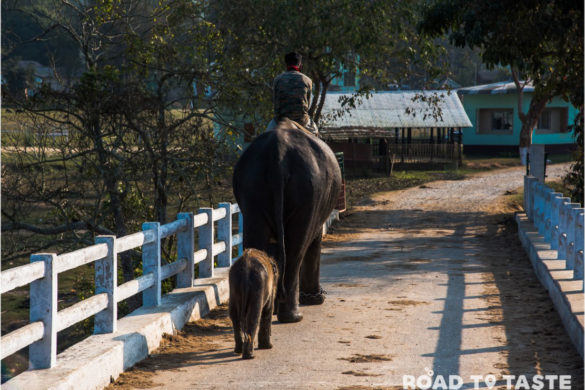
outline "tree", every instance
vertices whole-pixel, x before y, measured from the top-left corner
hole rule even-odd
[[[547,102],[555,96],[561,96],[582,110],[583,103],[583,2],[568,0],[532,0],[512,2],[502,0],[488,1],[436,0],[426,9],[424,18],[419,27],[420,31],[431,36],[440,36],[446,34],[455,45],[481,49],[482,60],[489,66],[505,65],[510,67],[518,92],[519,116],[522,122],[520,138],[520,148],[522,156],[532,141],[532,132]],[[523,90],[527,81],[531,81],[535,88],[528,112],[522,110]]]
[[[322,109],[333,79],[342,76],[344,71],[359,72],[362,79],[371,79],[382,86],[413,73],[414,64],[430,70],[434,65],[430,59],[438,49],[430,40],[418,37],[415,28],[417,17],[415,2],[375,0],[369,1],[335,0],[306,0],[294,2],[261,0],[221,0],[210,3],[209,18],[215,22],[224,36],[226,44],[225,55],[217,59],[231,75],[230,82],[233,86],[232,111],[254,119],[257,126],[264,128],[272,116],[271,89],[273,78],[284,69],[283,55],[291,50],[299,51],[303,56],[304,72],[312,78],[314,85],[314,98],[310,107],[310,114],[317,123],[322,119]],[[362,86],[358,93],[366,93],[375,82]],[[432,80],[432,75],[425,73],[424,77]]]
[[[167,223],[169,211],[178,212],[199,205],[199,181],[213,185],[218,175],[227,169],[229,160],[217,158],[223,151],[222,143],[212,137],[210,118],[214,103],[194,94],[193,80],[210,84],[215,81],[209,61],[220,42],[212,25],[200,17],[199,4],[186,0],[161,1],[155,7],[140,1],[97,1],[93,3],[54,0],[48,8],[48,0],[25,11],[45,29],[60,29],[77,45],[83,64],[82,75],[70,85],[53,88],[46,84],[29,100],[10,95],[6,97],[11,106],[22,110],[22,118],[35,136],[34,148],[15,142],[3,162],[2,222],[3,240],[14,238],[12,256],[18,256],[56,245],[62,250],[91,243],[95,234],[111,234],[122,236],[139,229],[142,222],[152,220]],[[121,261],[125,281],[133,278],[135,266],[131,254],[122,253]],[[43,209],[41,220],[35,209]],[[31,238],[24,246],[21,237]],[[167,241],[167,255],[173,241]],[[67,134],[61,138],[53,134]]]

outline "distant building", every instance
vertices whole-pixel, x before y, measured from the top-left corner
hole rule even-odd
[[[463,141],[465,153],[477,153],[486,152],[490,153],[506,151],[518,152],[520,132],[522,124],[518,114],[518,99],[517,88],[513,82],[501,82],[457,89],[457,93],[473,126],[463,131]],[[534,131],[532,140],[533,144],[545,144],[548,151],[559,151],[571,149],[575,142],[573,134],[568,128],[573,122],[578,110],[569,103],[557,97],[550,101],[543,112]],[[535,88],[529,83],[524,89],[523,110],[527,112]]]
[[[320,130],[321,136],[335,152],[344,152],[346,168],[359,170],[372,168],[389,172],[392,166],[399,164],[428,164],[459,162],[461,158],[461,147],[460,136],[462,128],[472,126],[456,94],[445,91],[414,91],[386,91],[373,93],[367,100],[364,96],[361,103],[346,113],[341,103],[353,95],[328,92],[323,109],[323,119]]]
[[[340,76],[333,78],[328,89],[333,92],[352,92],[360,89],[360,73],[359,66],[357,66],[355,71],[347,68],[340,64]],[[356,55],[350,54],[347,58],[348,63],[354,62],[358,64],[360,60],[360,56]]]

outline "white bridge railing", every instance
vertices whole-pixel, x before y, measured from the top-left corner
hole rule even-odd
[[[142,292],[144,306],[156,306],[161,304],[161,281],[177,274],[176,284],[178,288],[193,287],[195,264],[199,264],[199,278],[214,277],[214,260],[217,255],[217,267],[230,267],[232,263],[232,248],[238,245],[238,257],[242,252],[242,216],[237,204],[220,203],[218,209],[202,208],[198,214],[180,213],[175,221],[161,226],[157,221],[144,223],[140,232],[118,238],[114,236],[97,236],[94,245],[66,254],[35,254],[31,256],[31,263],[3,271],[0,275],[0,294],[30,284],[30,323],[1,337],[1,360],[29,345],[29,369],[49,368],[55,365],[57,357],[57,333],[95,314],[94,334],[115,332],[117,321],[117,303]],[[62,310],[57,309],[57,286],[58,274],[95,261],[95,295]],[[117,286],[117,254],[139,247],[142,247],[143,276]],[[161,267],[161,239],[177,234],[177,261]],[[238,214],[238,234],[232,234],[232,216]],[[195,250],[195,229],[198,229],[198,250]],[[217,221],[217,233],[213,223]]]
[[[564,197],[562,193],[555,192],[532,176],[524,176],[524,203],[527,217],[536,227],[546,243],[550,244],[551,249],[558,251],[558,259],[566,260],[566,268],[574,271],[574,279],[584,280],[584,210],[580,203],[571,203],[570,198]]]

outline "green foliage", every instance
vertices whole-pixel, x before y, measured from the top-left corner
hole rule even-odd
[[[38,234],[46,234],[58,241],[60,250],[93,242],[93,234],[113,234],[120,236],[139,230],[142,222],[151,219],[165,224],[179,212],[197,208],[201,199],[197,189],[214,187],[230,163],[229,154],[222,143],[213,137],[210,122],[212,104],[193,92],[192,81],[212,84],[218,80],[211,61],[222,42],[212,24],[195,15],[201,15],[199,4],[186,0],[159,1],[157,5],[143,2],[99,1],[91,4],[77,3],[72,9],[67,2],[55,0],[46,3],[68,12],[55,13],[48,7],[36,7],[34,13],[39,23],[69,32],[76,40],[85,68],[80,77],[67,89],[45,85],[29,100],[15,94],[6,95],[6,100],[19,109],[26,119],[26,131],[36,135],[59,131],[70,134],[51,143],[46,136],[30,150],[17,143],[3,172],[3,199],[4,233],[18,232],[23,223]],[[126,279],[133,277],[132,259],[123,255]],[[43,205],[42,218],[32,220],[33,208]],[[27,247],[31,252],[47,247],[47,243]],[[49,233],[55,225],[63,228],[58,236]]]
[[[571,101],[576,107],[582,107],[583,100],[583,3],[571,0],[535,0],[511,2],[504,0],[487,1],[435,0],[425,11],[425,16],[419,27],[422,32],[432,36],[448,35],[451,42],[458,46],[467,46],[480,49],[483,62],[489,66],[507,65],[517,70],[526,79],[532,80],[535,85],[535,96],[542,96],[547,100],[554,96],[560,96]]]
[[[235,115],[245,115],[256,120],[260,126],[265,126],[272,115],[271,98],[271,84],[274,77],[285,68],[283,58],[285,53],[294,50],[303,54],[303,72],[310,76],[314,83],[315,101],[311,104],[310,112],[315,121],[319,121],[326,93],[335,77],[343,76],[343,71],[355,72],[359,69],[360,76],[364,81],[360,93],[364,93],[373,87],[406,78],[418,64],[421,69],[434,70],[432,59],[438,49],[431,41],[417,35],[414,28],[416,19],[416,2],[389,1],[376,0],[367,2],[344,0],[327,1],[323,0],[292,2],[285,1],[251,0],[240,1],[222,0],[210,4],[212,18],[217,24],[225,38],[226,46],[225,53],[218,59],[232,88],[227,91],[229,96],[233,96],[231,108]],[[424,76],[433,78],[428,72]]]
[[[584,80],[584,57],[583,2],[571,0],[533,0],[510,2],[506,0],[485,0],[477,1],[455,0],[435,0],[426,9],[418,29],[428,36],[440,36],[447,35],[452,43],[461,47],[465,46],[480,49],[483,62],[491,68],[502,65],[509,66],[515,83],[518,89],[518,106],[523,107],[523,89],[527,81],[533,82],[535,88],[527,113],[522,107],[517,111],[522,124],[520,135],[520,148],[527,148],[532,142],[532,133],[542,112],[548,101],[557,96],[569,101],[578,108],[583,107]]]

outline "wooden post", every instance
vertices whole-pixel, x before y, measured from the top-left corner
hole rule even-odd
[[[218,267],[230,267],[232,263],[232,222],[231,203],[223,202],[219,204],[219,208],[222,208],[226,210],[226,216],[222,219],[218,221],[218,241],[222,241],[225,242],[225,246],[226,248],[224,252],[218,255]]]
[[[404,163],[405,145],[405,130],[403,127],[401,130],[401,163]]]
[[[56,364],[57,348],[57,281],[58,281],[55,262],[57,258],[57,254],[34,254],[30,258],[31,262],[44,262],[45,266],[45,276],[41,279],[34,281],[30,284],[30,322],[42,321],[44,326],[44,337],[40,340],[34,343],[29,346],[29,369],[36,369],[51,368]]]
[[[154,240],[152,243],[144,244],[142,247],[142,252],[143,274],[153,273],[154,277],[154,285],[143,292],[143,306],[150,307],[161,305],[161,277],[160,273],[161,265],[161,245],[160,222],[147,222],[142,225],[143,231],[149,230],[153,231]]]
[[[190,212],[178,213],[177,219],[186,219],[187,229],[177,233],[177,259],[187,259],[187,264],[185,269],[177,274],[177,288],[188,288],[193,286],[194,276],[194,215]]]
[[[207,223],[199,228],[199,249],[206,249],[207,253],[206,259],[199,263],[199,277],[202,278],[214,277],[214,266],[213,262],[214,258],[213,253],[214,229],[213,216],[213,208],[200,208],[198,213],[205,213],[208,217]]]
[[[430,160],[432,163],[434,156],[435,152],[434,137],[434,129],[436,128],[430,128]]]
[[[461,128],[458,128],[458,163],[460,167],[462,163],[462,152],[463,148],[462,141],[462,135]]]
[[[108,247],[108,253],[106,257],[95,262],[95,294],[106,293],[108,296],[108,305],[106,309],[96,314],[94,322],[94,333],[99,334],[116,332],[117,328],[117,253],[115,249],[116,236],[98,236],[95,240],[96,244],[105,243]]]

